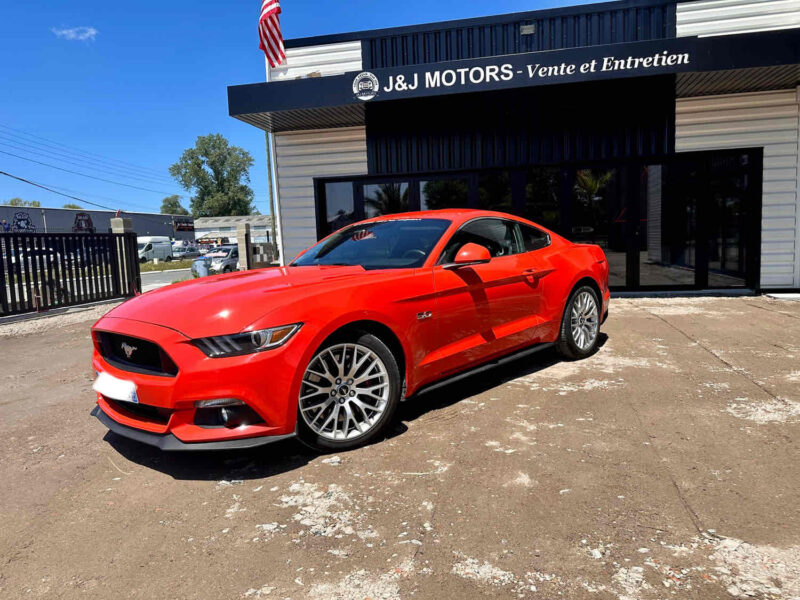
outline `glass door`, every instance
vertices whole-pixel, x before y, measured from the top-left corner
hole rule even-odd
[[[659,164],[650,164],[643,167],[639,193],[636,250],[637,288],[714,289],[757,287],[758,279],[757,251],[760,228],[760,208],[761,152],[757,150],[686,153]]]

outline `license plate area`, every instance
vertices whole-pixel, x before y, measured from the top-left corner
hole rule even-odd
[[[120,379],[106,372],[99,372],[95,381],[92,387],[94,391],[114,400],[139,404],[136,384],[131,381]]]

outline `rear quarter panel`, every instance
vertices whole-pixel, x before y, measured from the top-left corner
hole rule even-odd
[[[542,301],[543,311],[552,325],[545,338],[549,341],[556,341],[565,306],[571,292],[582,279],[591,278],[600,289],[603,304],[602,313],[608,309],[608,264],[600,246],[581,244],[574,244],[565,240],[554,240],[553,245],[547,249],[547,261],[554,270],[551,275],[543,278]]]

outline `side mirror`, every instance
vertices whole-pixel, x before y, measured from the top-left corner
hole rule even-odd
[[[486,247],[473,243],[467,243],[460,248],[454,260],[454,266],[464,266],[474,264],[488,263],[491,259],[491,255],[489,251]]]

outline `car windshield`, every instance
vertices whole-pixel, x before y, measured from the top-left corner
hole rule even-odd
[[[360,266],[367,269],[416,268],[422,266],[433,248],[452,222],[444,219],[396,219],[369,223],[357,224],[339,231],[310,249],[290,265],[295,266],[335,265]]]
[[[144,249],[146,244],[144,243],[138,243],[138,250],[140,251]]]

